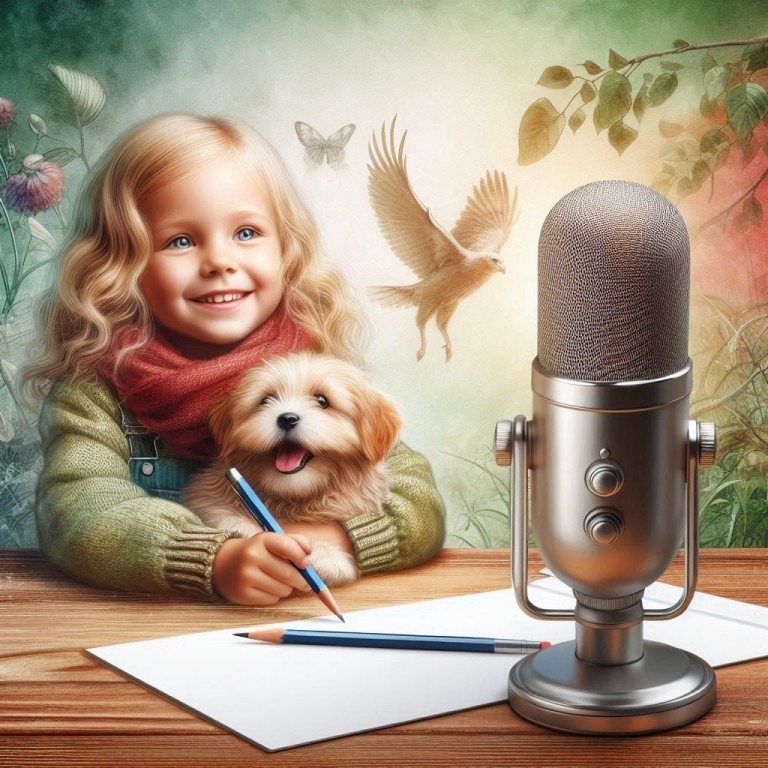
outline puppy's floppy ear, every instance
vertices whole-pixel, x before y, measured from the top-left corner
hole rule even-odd
[[[211,409],[208,420],[209,427],[216,447],[219,453],[225,453],[228,449],[229,436],[231,435],[234,427],[233,406],[229,392],[216,401]]]
[[[376,464],[384,460],[389,453],[398,437],[403,425],[402,418],[396,406],[389,398],[373,389],[361,388],[356,393],[359,407],[358,416],[358,428],[362,442],[362,449],[365,456],[371,463]]]

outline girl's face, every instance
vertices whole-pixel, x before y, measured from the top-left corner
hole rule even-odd
[[[229,345],[241,341],[270,317],[282,300],[282,251],[275,211],[263,183],[232,156],[204,166],[178,181],[146,197],[138,208],[150,227],[153,252],[140,279],[140,288],[156,321],[185,339],[217,345]]]

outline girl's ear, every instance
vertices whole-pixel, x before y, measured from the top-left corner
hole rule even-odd
[[[377,391],[365,387],[358,392],[359,409],[358,414],[359,422],[358,427],[361,437],[363,454],[373,464],[378,464],[386,458],[396,441],[403,426],[402,418],[395,404],[387,397]]]

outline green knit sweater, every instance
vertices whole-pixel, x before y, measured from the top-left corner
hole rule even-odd
[[[104,383],[58,383],[54,386],[43,407],[40,422],[45,464],[39,482],[36,512],[40,545],[48,557],[62,572],[78,580],[104,588],[130,591],[179,592],[215,599],[211,581],[213,560],[223,542],[232,534],[205,527],[197,516],[180,504],[150,495],[131,480],[128,463],[129,449],[122,427],[118,402]],[[426,460],[400,443],[387,459],[392,479],[383,515],[362,515],[345,523],[361,573],[407,568],[427,561],[441,549],[445,532],[444,507]]]

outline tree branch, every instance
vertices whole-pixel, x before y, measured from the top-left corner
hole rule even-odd
[[[730,205],[702,224],[697,230],[694,235],[694,239],[703,233],[703,232],[722,218],[726,218],[735,207],[749,196],[751,196],[760,185],[768,176],[768,167],[757,180],[739,197]]]
[[[649,59],[678,54],[698,50],[706,50],[711,48],[743,46],[762,43],[768,43],[768,36],[763,36],[757,38],[744,40],[726,41],[704,44],[692,44],[682,47],[659,52],[642,55],[629,60],[628,64],[633,64],[640,63]]]

